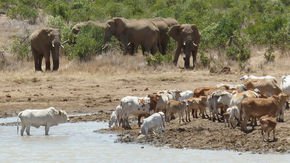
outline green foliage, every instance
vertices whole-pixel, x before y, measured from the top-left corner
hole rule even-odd
[[[18,60],[29,60],[30,58],[29,53],[30,55],[30,45],[28,39],[28,37],[24,38],[15,38],[12,43],[11,45],[11,49],[10,49],[13,54],[15,55]]]
[[[196,24],[201,34],[201,39],[200,50],[213,49],[225,49],[229,58],[242,62],[246,61],[249,57],[248,45],[270,45],[274,48],[281,48],[285,49],[290,48],[289,40],[290,32],[290,9],[289,0],[248,0],[244,1],[230,0],[145,0],[93,0],[71,0],[67,1],[59,0],[34,0],[32,4],[30,0],[2,0],[0,3],[1,8],[5,8],[5,10],[10,17],[20,19],[27,19],[34,23],[38,15],[37,12],[40,9],[54,17],[49,22],[49,26],[57,27],[61,29],[64,40],[71,37],[68,24],[90,20],[96,20],[103,21],[118,16],[129,18],[147,18],[159,16],[162,17],[171,17],[175,18],[181,23],[185,23]],[[227,46],[228,40],[236,34],[234,33],[239,33],[238,37],[240,41],[237,46]],[[96,46],[90,49],[90,45],[82,45],[82,47],[87,47],[89,52],[94,49],[97,52],[99,40],[103,39],[100,34],[95,38]],[[81,35],[78,39],[85,44],[93,44],[92,36],[88,38],[87,42]],[[169,46],[170,51],[174,50],[174,40]],[[79,47],[79,51],[86,52]]]
[[[172,55],[163,55],[159,53],[155,55],[150,55],[146,57],[146,61],[148,65],[152,66],[156,66],[164,63],[170,63],[172,60]]]
[[[246,43],[247,42],[246,39],[241,36],[240,33],[234,32],[233,34],[227,42],[226,50],[226,54],[229,59],[234,60],[244,63],[243,62],[247,61],[250,57],[250,52]]]
[[[98,52],[100,52],[103,45],[103,39],[99,39],[102,38],[103,38],[104,32],[102,28],[94,26],[89,25],[83,27],[80,32],[76,37],[75,40],[76,42],[77,43],[72,46],[67,46],[65,50],[67,53],[70,59],[76,58],[77,56],[80,60],[84,61],[88,60],[92,56]]]
[[[200,59],[201,63],[203,66],[204,67],[208,67],[210,63],[210,61],[208,57],[207,57],[203,51],[201,51],[200,54]]]

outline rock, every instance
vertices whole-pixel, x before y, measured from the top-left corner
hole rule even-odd
[[[125,143],[132,142],[133,142],[134,138],[129,134],[125,134],[127,135],[122,136],[120,141],[123,142],[127,142]]]

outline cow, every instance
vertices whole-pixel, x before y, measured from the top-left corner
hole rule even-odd
[[[120,105],[122,109],[122,114],[123,128],[131,128],[128,122],[128,117],[131,115],[138,116],[138,125],[140,128],[141,124],[141,117],[144,116],[146,117],[150,115],[150,98],[146,97],[128,96],[126,96],[121,99]]]
[[[153,131],[154,134],[154,130],[158,130],[159,132],[162,131],[162,133],[165,129],[165,116],[163,112],[157,112],[159,113],[154,113],[148,117],[143,120],[143,125],[142,123],[140,131],[141,133],[142,134],[146,136],[148,135],[148,132]]]
[[[273,95],[277,95],[281,93],[282,91],[277,84],[277,83],[272,80],[248,80],[243,83],[247,90],[259,90],[259,93],[263,96],[267,97],[271,97]]]
[[[194,90],[193,98],[194,97],[207,96],[217,89],[217,87],[199,87],[195,89]]]
[[[184,91],[180,93],[180,97],[177,99],[180,101],[182,101],[190,98],[193,97],[193,91],[189,90],[185,90],[187,91]]]
[[[240,121],[240,112],[237,106],[232,106],[228,108],[225,114],[229,116],[226,118],[225,119],[225,123],[228,123],[228,127],[229,125],[233,128],[235,128],[238,124]]]
[[[277,123],[275,118],[273,117],[267,116],[263,116],[259,119],[261,126],[261,132],[263,140],[263,141],[270,141],[269,136],[270,138],[270,132],[273,131],[273,141],[275,141],[275,130]],[[264,138],[264,134],[267,134],[267,140]]]
[[[275,77],[267,75],[265,76],[261,76],[249,75],[245,75],[240,78],[241,81],[252,80],[267,80],[272,81],[276,83],[277,83],[277,81]]]
[[[164,112],[166,111],[167,104],[169,100],[178,100],[180,97],[180,92],[182,91],[176,90],[166,90],[162,91],[158,91],[157,93],[154,93],[147,96],[150,98],[150,111],[157,112],[161,111]]]
[[[281,88],[282,92],[288,95],[289,97],[290,95],[290,75],[285,75],[281,77]],[[287,103],[287,107],[289,110],[289,103],[288,101]],[[289,101],[289,99],[287,100]]]
[[[286,101],[287,97],[287,95],[283,93],[282,93],[278,95],[273,95],[272,97],[264,98],[246,98],[242,101],[241,105],[242,121],[242,126],[241,126],[243,131],[247,131],[247,123],[250,117],[257,118],[259,118],[265,115],[271,116],[273,117],[277,117],[277,115],[279,115],[278,118],[283,120],[283,113],[284,112],[280,111],[284,109],[282,108]]]
[[[33,109],[27,109],[23,111],[21,111],[18,115],[19,120],[20,118],[21,124],[21,136],[23,136],[24,132],[25,129],[26,131],[26,133],[29,137],[30,133],[30,127],[32,126],[38,128],[41,126],[45,126],[45,135],[48,135],[49,129],[51,126],[55,126],[59,124],[60,123],[64,123],[68,121],[69,120],[66,112],[62,110],[58,110],[53,107],[50,107],[46,109],[31,110]],[[17,126],[17,132],[18,130],[18,124]]]
[[[190,112],[192,113],[192,117],[194,118],[198,118],[198,117],[197,113],[199,109],[199,114],[202,115],[202,118],[206,118],[206,115],[208,118],[208,115],[206,113],[206,99],[208,99],[204,96],[200,96],[202,97],[193,97],[186,100],[187,102],[186,119],[186,121],[190,121]]]
[[[219,111],[218,113],[218,108],[221,108],[221,114],[222,116],[225,111],[225,106],[221,104],[220,104],[217,102],[218,98],[224,94],[228,94],[229,92],[222,90],[216,90],[207,97],[207,105],[209,109],[210,113],[210,119],[213,121],[217,120],[216,119],[220,122],[221,120],[218,115]]]
[[[181,119],[184,123],[184,114],[186,110],[187,106],[186,101],[169,100],[168,105],[167,103],[166,114],[166,120],[168,123],[171,119],[171,115],[177,113],[178,113],[179,119],[179,124],[181,124]]]
[[[110,129],[113,125],[117,127],[120,126],[123,121],[122,122],[123,116],[123,111],[121,106],[119,104],[111,114],[109,122],[109,127]]]

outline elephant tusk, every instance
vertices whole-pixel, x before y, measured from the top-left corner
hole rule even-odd
[[[184,47],[186,44],[185,40],[183,43]]]
[[[197,44],[196,44],[193,42],[192,41],[193,46],[197,47]]]
[[[61,43],[61,47],[64,48],[64,47]]]
[[[130,42],[126,45],[129,46],[131,45],[131,42]]]
[[[55,47],[54,44],[55,43],[52,43],[52,47]]]
[[[69,42],[69,40],[67,40],[62,43],[63,45]]]

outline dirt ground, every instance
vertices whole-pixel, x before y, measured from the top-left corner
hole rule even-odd
[[[60,65],[60,70],[57,72],[34,72],[32,61],[18,62],[4,49],[5,60],[0,58],[2,65],[0,71],[0,118],[15,116],[21,111],[28,108],[35,109],[53,106],[59,109],[64,109],[69,115],[86,114],[91,114],[93,115],[74,116],[70,117],[72,122],[85,121],[108,121],[111,112],[118,105],[121,98],[128,95],[145,96],[159,90],[170,89],[193,90],[197,87],[204,86],[213,86],[220,83],[240,83],[239,78],[244,73],[239,72],[235,63],[225,63],[232,68],[230,74],[209,73],[209,69],[203,69],[198,67],[194,70],[184,70],[169,64],[153,67],[147,66],[144,57],[140,55],[134,56],[123,56],[119,53],[111,52],[95,58],[91,61],[82,63],[77,61],[69,61],[62,57]],[[213,122],[206,119],[194,119],[192,122],[180,125],[175,121],[166,124],[166,131],[162,134],[158,136],[152,135],[145,139],[137,139],[139,130],[136,126],[131,130],[125,130],[118,128],[101,130],[98,132],[113,132],[119,134],[120,140],[122,142],[144,143],[159,146],[167,146],[175,148],[214,149],[224,149],[242,151],[265,152],[290,152],[290,111],[286,111],[285,123],[278,123],[277,128],[277,141],[268,143],[262,141],[259,126],[255,127],[254,131],[247,134],[241,132],[239,127],[235,129],[226,128],[223,123]],[[281,75],[288,74],[289,67],[289,56],[277,57],[275,64],[264,64],[263,57],[263,53],[256,49],[254,57],[249,61],[252,74],[261,75],[272,75],[280,79]],[[10,37],[14,30],[9,32],[10,27],[2,31],[6,34],[1,35],[1,46],[5,40],[5,36]],[[0,25],[4,27],[5,22],[0,16]],[[131,118],[131,123],[136,124],[136,120]]]

